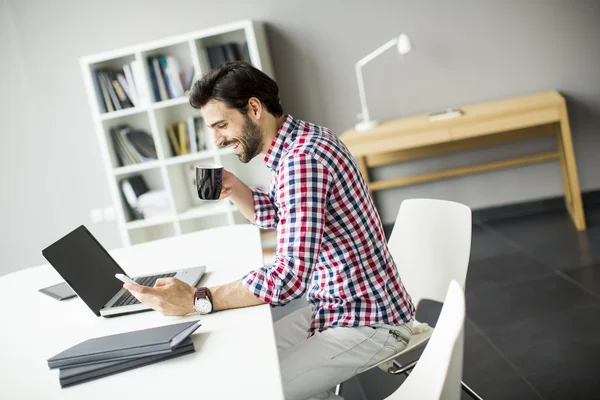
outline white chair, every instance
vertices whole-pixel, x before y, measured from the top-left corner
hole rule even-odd
[[[391,400],[460,400],[461,388],[460,390],[463,361],[463,344],[465,313],[465,301],[464,292],[456,281],[452,281],[449,286],[441,312],[434,331],[417,364],[402,385],[391,395],[386,399]]]
[[[465,205],[454,202],[430,199],[410,199],[402,202],[388,244],[392,256],[396,264],[401,278],[417,310],[421,300],[426,299],[443,302],[450,282],[454,280],[464,289],[470,254],[472,226],[471,209]],[[434,328],[423,329],[423,325],[415,321],[413,336],[405,350],[371,367],[379,367],[392,375],[405,374],[415,366],[418,360],[402,366],[394,359],[424,346],[432,335]],[[479,396],[463,383],[463,389],[473,398],[481,400]],[[335,392],[339,394],[339,384]]]

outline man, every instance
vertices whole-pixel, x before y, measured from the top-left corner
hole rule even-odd
[[[251,272],[239,280],[222,286],[196,289],[174,278],[160,279],[153,288],[124,284],[137,299],[166,315],[184,315],[196,311],[203,313],[268,303],[279,307],[306,294],[311,307],[291,313],[274,325],[285,395],[287,399],[340,398],[326,391],[382,360],[404,349],[411,336],[414,307],[402,284],[387,246],[382,225],[365,182],[348,150],[328,129],[284,115],[276,83],[264,73],[243,62],[226,63],[210,72],[194,85],[190,97],[191,106],[201,109],[207,126],[213,129],[216,145],[231,147],[240,160],[245,163],[262,153],[273,174],[269,192],[248,187],[229,172],[225,172],[221,199],[229,198],[246,218],[261,228],[277,228],[278,245],[275,264]]]

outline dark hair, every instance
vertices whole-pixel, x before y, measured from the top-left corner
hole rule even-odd
[[[228,107],[238,109],[243,115],[248,113],[248,101],[252,96],[259,99],[268,112],[277,117],[284,115],[279,98],[279,89],[277,83],[264,73],[246,62],[237,61],[225,63],[209,72],[193,85],[189,99],[191,106],[197,109],[201,108],[211,100],[224,101]]]

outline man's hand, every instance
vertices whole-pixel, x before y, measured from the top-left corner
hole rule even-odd
[[[148,287],[135,284],[127,283],[123,285],[136,298],[142,303],[163,314],[169,316],[181,316],[186,315],[195,311],[193,307],[194,301],[195,289],[186,283],[176,278],[162,278],[157,280],[154,287]]]
[[[220,196],[219,200],[222,200],[234,195],[234,193],[239,184],[243,184],[235,175],[223,169],[223,174],[222,187]]]

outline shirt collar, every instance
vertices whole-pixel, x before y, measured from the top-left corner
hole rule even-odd
[[[271,145],[264,158],[264,161],[268,168],[275,172],[277,171],[283,152],[289,145],[289,140],[296,129],[297,122],[290,114],[286,114],[284,122],[279,129]]]

